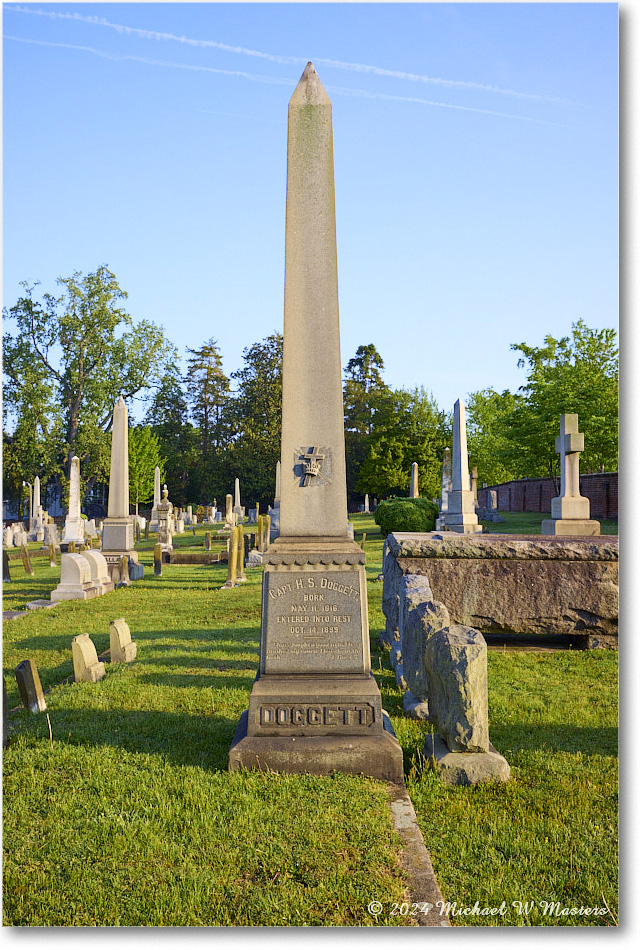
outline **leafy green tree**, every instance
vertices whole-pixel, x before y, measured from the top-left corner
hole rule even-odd
[[[222,357],[215,341],[211,339],[196,350],[187,348],[189,354],[186,379],[189,410],[200,434],[203,457],[207,456],[211,448],[218,449],[226,442],[222,424],[225,409],[229,399],[230,382],[222,368]]]
[[[480,487],[483,481],[490,485],[513,479],[512,461],[514,452],[514,446],[508,421],[520,399],[507,390],[497,394],[492,388],[468,394],[466,408],[467,438],[470,469],[477,467]]]
[[[149,426],[130,427],[128,435],[129,467],[129,481],[130,501],[134,503],[137,516],[140,502],[144,503],[152,500],[154,492],[154,473],[157,465],[160,469],[161,483],[163,483],[165,475],[164,469],[165,461],[161,454],[157,436],[153,434]]]
[[[143,423],[150,427],[158,442],[160,455],[165,459],[165,481],[170,499],[179,506],[196,502],[201,498],[200,481],[202,474],[202,454],[199,443],[200,433],[188,420],[187,400],[182,388],[178,366],[169,364],[165,374],[159,379],[149,403]]]
[[[162,366],[175,353],[175,349],[165,338],[160,328],[145,319],[135,323],[120,305],[127,295],[119,286],[114,275],[104,264],[86,275],[78,271],[68,278],[58,278],[62,293],[58,298],[46,292],[39,302],[33,294],[38,284],[23,282],[24,294],[5,316],[5,320],[16,322],[17,336],[7,336],[8,345],[14,350],[22,340],[28,348],[38,377],[52,396],[48,414],[50,429],[56,423],[56,413],[51,408],[51,404],[61,408],[59,451],[64,457],[66,474],[72,455],[77,454],[82,460],[81,469],[90,482],[104,475],[104,433],[110,429],[113,406],[119,394],[128,400],[145,390],[152,370]],[[31,382],[16,379],[10,393],[10,409],[16,414],[20,425],[28,399],[27,389]]]
[[[514,344],[511,348],[521,353],[518,365],[528,367],[527,383],[520,388],[520,396],[512,412],[506,415],[505,420],[512,446],[508,461],[514,477],[541,476],[559,469],[559,458],[555,453],[555,438],[559,433],[559,417],[564,413],[578,413],[580,431],[584,432],[584,450],[580,456],[580,467],[583,472],[599,471],[602,466],[608,470],[616,470],[618,462],[618,351],[616,345],[616,331],[611,329],[593,330],[580,320],[572,326],[572,336],[556,340],[548,334],[542,347],[531,347],[525,343]]]
[[[381,397],[375,409],[372,434],[368,437],[368,452],[357,481],[359,491],[377,495],[380,499],[391,495],[408,496],[412,463],[417,462],[419,470],[419,489],[422,496],[428,498],[438,497],[440,490],[443,449],[451,440],[451,424],[445,413],[440,410],[434,398],[421,387],[411,391],[397,390]]]
[[[280,459],[282,396],[283,336],[276,332],[243,351],[244,366],[231,376],[238,383],[229,422],[233,432],[233,444],[221,467],[221,475],[226,479],[227,491],[231,491],[235,477],[239,477],[243,499],[250,503],[258,501],[263,505],[274,502],[276,462]]]
[[[377,408],[382,401],[391,394],[382,377],[384,362],[373,343],[359,346],[354,357],[350,359],[344,371],[344,395],[346,470],[347,488],[349,502],[355,503],[361,495],[357,485],[359,474],[368,454],[368,439],[372,432]]]

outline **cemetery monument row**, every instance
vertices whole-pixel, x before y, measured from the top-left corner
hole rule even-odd
[[[289,104],[288,133],[282,429],[280,496],[280,535],[264,554],[260,658],[259,671],[230,750],[230,768],[269,768],[276,771],[327,774],[335,770],[403,783],[403,758],[371,671],[364,553],[347,535],[347,501],[338,301],[331,104],[312,64],[308,63]]]

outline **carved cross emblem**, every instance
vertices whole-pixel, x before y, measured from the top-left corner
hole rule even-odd
[[[321,464],[325,458],[325,454],[320,452],[317,446],[310,448],[308,452],[301,453],[300,457],[303,461],[303,469],[301,485],[303,487],[308,486],[312,477],[318,476],[321,472]]]

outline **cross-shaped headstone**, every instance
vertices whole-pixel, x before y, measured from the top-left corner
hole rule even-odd
[[[561,483],[560,490],[560,497],[580,495],[579,468],[579,452],[584,450],[584,434],[578,432],[578,414],[568,413],[560,416],[560,434],[555,441],[555,450],[560,456]]]
[[[303,474],[301,483],[302,487],[308,486],[311,478],[320,474],[321,470],[321,463],[325,458],[325,454],[319,452],[318,447],[314,446],[307,452],[303,453],[299,456],[303,461]]]

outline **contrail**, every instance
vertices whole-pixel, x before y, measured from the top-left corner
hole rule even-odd
[[[112,53],[86,46],[22,38],[6,34],[5,39],[33,45],[61,48],[91,53],[111,61],[129,61],[143,64],[190,71],[212,73],[238,77],[265,84],[292,85],[292,78],[271,77],[234,70],[228,70],[220,68],[171,62],[126,54]],[[473,107],[457,105],[428,100],[416,97],[407,97],[327,85],[326,90],[344,96],[365,98],[377,100],[414,103],[443,108],[483,114],[541,124],[552,124],[542,120]]]
[[[137,28],[111,22],[105,18],[74,13],[69,13],[4,6],[7,11],[34,15],[56,19],[72,20],[109,28],[121,34],[132,35],[146,39],[164,42],[176,42],[194,47],[219,49],[228,52],[259,58],[282,65],[289,64],[305,64],[308,60],[300,57],[277,55],[223,43],[218,41],[197,39],[168,33]],[[314,58],[316,65],[371,74],[413,82],[475,91],[562,104],[570,104],[568,100],[503,88],[491,85],[462,80],[452,80],[388,69],[376,66],[321,58]]]

